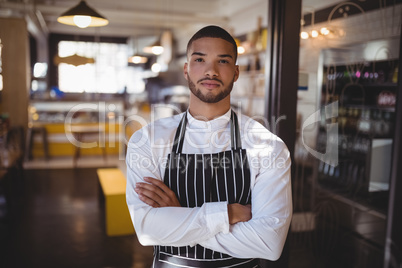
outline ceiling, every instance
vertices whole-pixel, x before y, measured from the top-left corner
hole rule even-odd
[[[159,35],[163,29],[182,30],[187,27],[192,27],[200,25],[213,24],[224,25],[228,23],[229,19],[233,20],[241,12],[252,6],[263,4],[266,0],[156,0],[86,0],[87,4],[109,20],[109,24],[103,27],[82,29],[61,24],[56,21],[57,17],[70,8],[78,4],[80,0],[0,0],[0,17],[9,16],[25,16],[28,14],[32,22],[37,26],[37,30],[46,33],[54,33],[90,35],[97,35],[126,37],[133,36],[150,36]],[[313,7],[317,10],[321,7],[329,6],[341,1],[337,0],[303,0],[303,6]]]
[[[265,0],[251,0],[247,1],[239,0],[140,0],[86,0],[86,3],[109,20],[109,24],[103,27],[97,28],[78,29],[78,28],[61,24],[56,21],[57,17],[61,14],[79,3],[79,0],[0,0],[0,15],[30,13],[35,20],[37,20],[45,32],[73,34],[88,34],[92,35],[97,31],[106,36],[138,36],[159,34],[164,29],[178,29],[195,24],[214,24],[225,25],[229,17],[234,15],[248,5],[253,4],[257,4]]]

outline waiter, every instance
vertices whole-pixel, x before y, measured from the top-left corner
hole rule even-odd
[[[184,75],[188,82],[190,93],[189,109],[183,113],[169,118],[157,120],[134,133],[129,142],[126,160],[127,164],[127,204],[140,244],[154,246],[154,256],[153,267],[258,267],[259,258],[275,260],[280,257],[288,231],[292,213],[290,174],[290,155],[283,141],[254,120],[231,109],[230,95],[234,82],[239,78],[239,68],[236,64],[237,56],[237,46],[230,33],[217,26],[208,26],[198,31],[188,42],[187,51],[187,61],[184,66]]]

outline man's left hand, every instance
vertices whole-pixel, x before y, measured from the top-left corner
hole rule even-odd
[[[144,179],[147,183],[140,182],[136,183],[135,191],[143,202],[155,208],[162,207],[181,207],[181,206],[174,192],[167,186],[161,181],[157,179],[149,177],[145,177]]]

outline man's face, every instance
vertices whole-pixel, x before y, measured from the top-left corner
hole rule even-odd
[[[216,103],[226,98],[228,98],[233,86],[233,83],[238,79],[239,73],[239,69],[237,65],[235,65],[235,55],[233,49],[233,45],[227,41],[219,38],[211,38],[202,38],[194,41],[188,51],[187,58],[188,62],[184,66],[184,75],[189,85],[191,92],[201,101],[207,103]]]

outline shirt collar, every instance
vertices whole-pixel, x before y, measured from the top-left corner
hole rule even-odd
[[[204,129],[209,128],[214,129],[218,129],[227,127],[230,120],[231,114],[231,109],[229,109],[226,113],[212,120],[207,121],[201,120],[200,121],[201,118],[197,119],[197,117],[193,117],[190,113],[188,110],[187,113],[188,127],[194,129]]]

